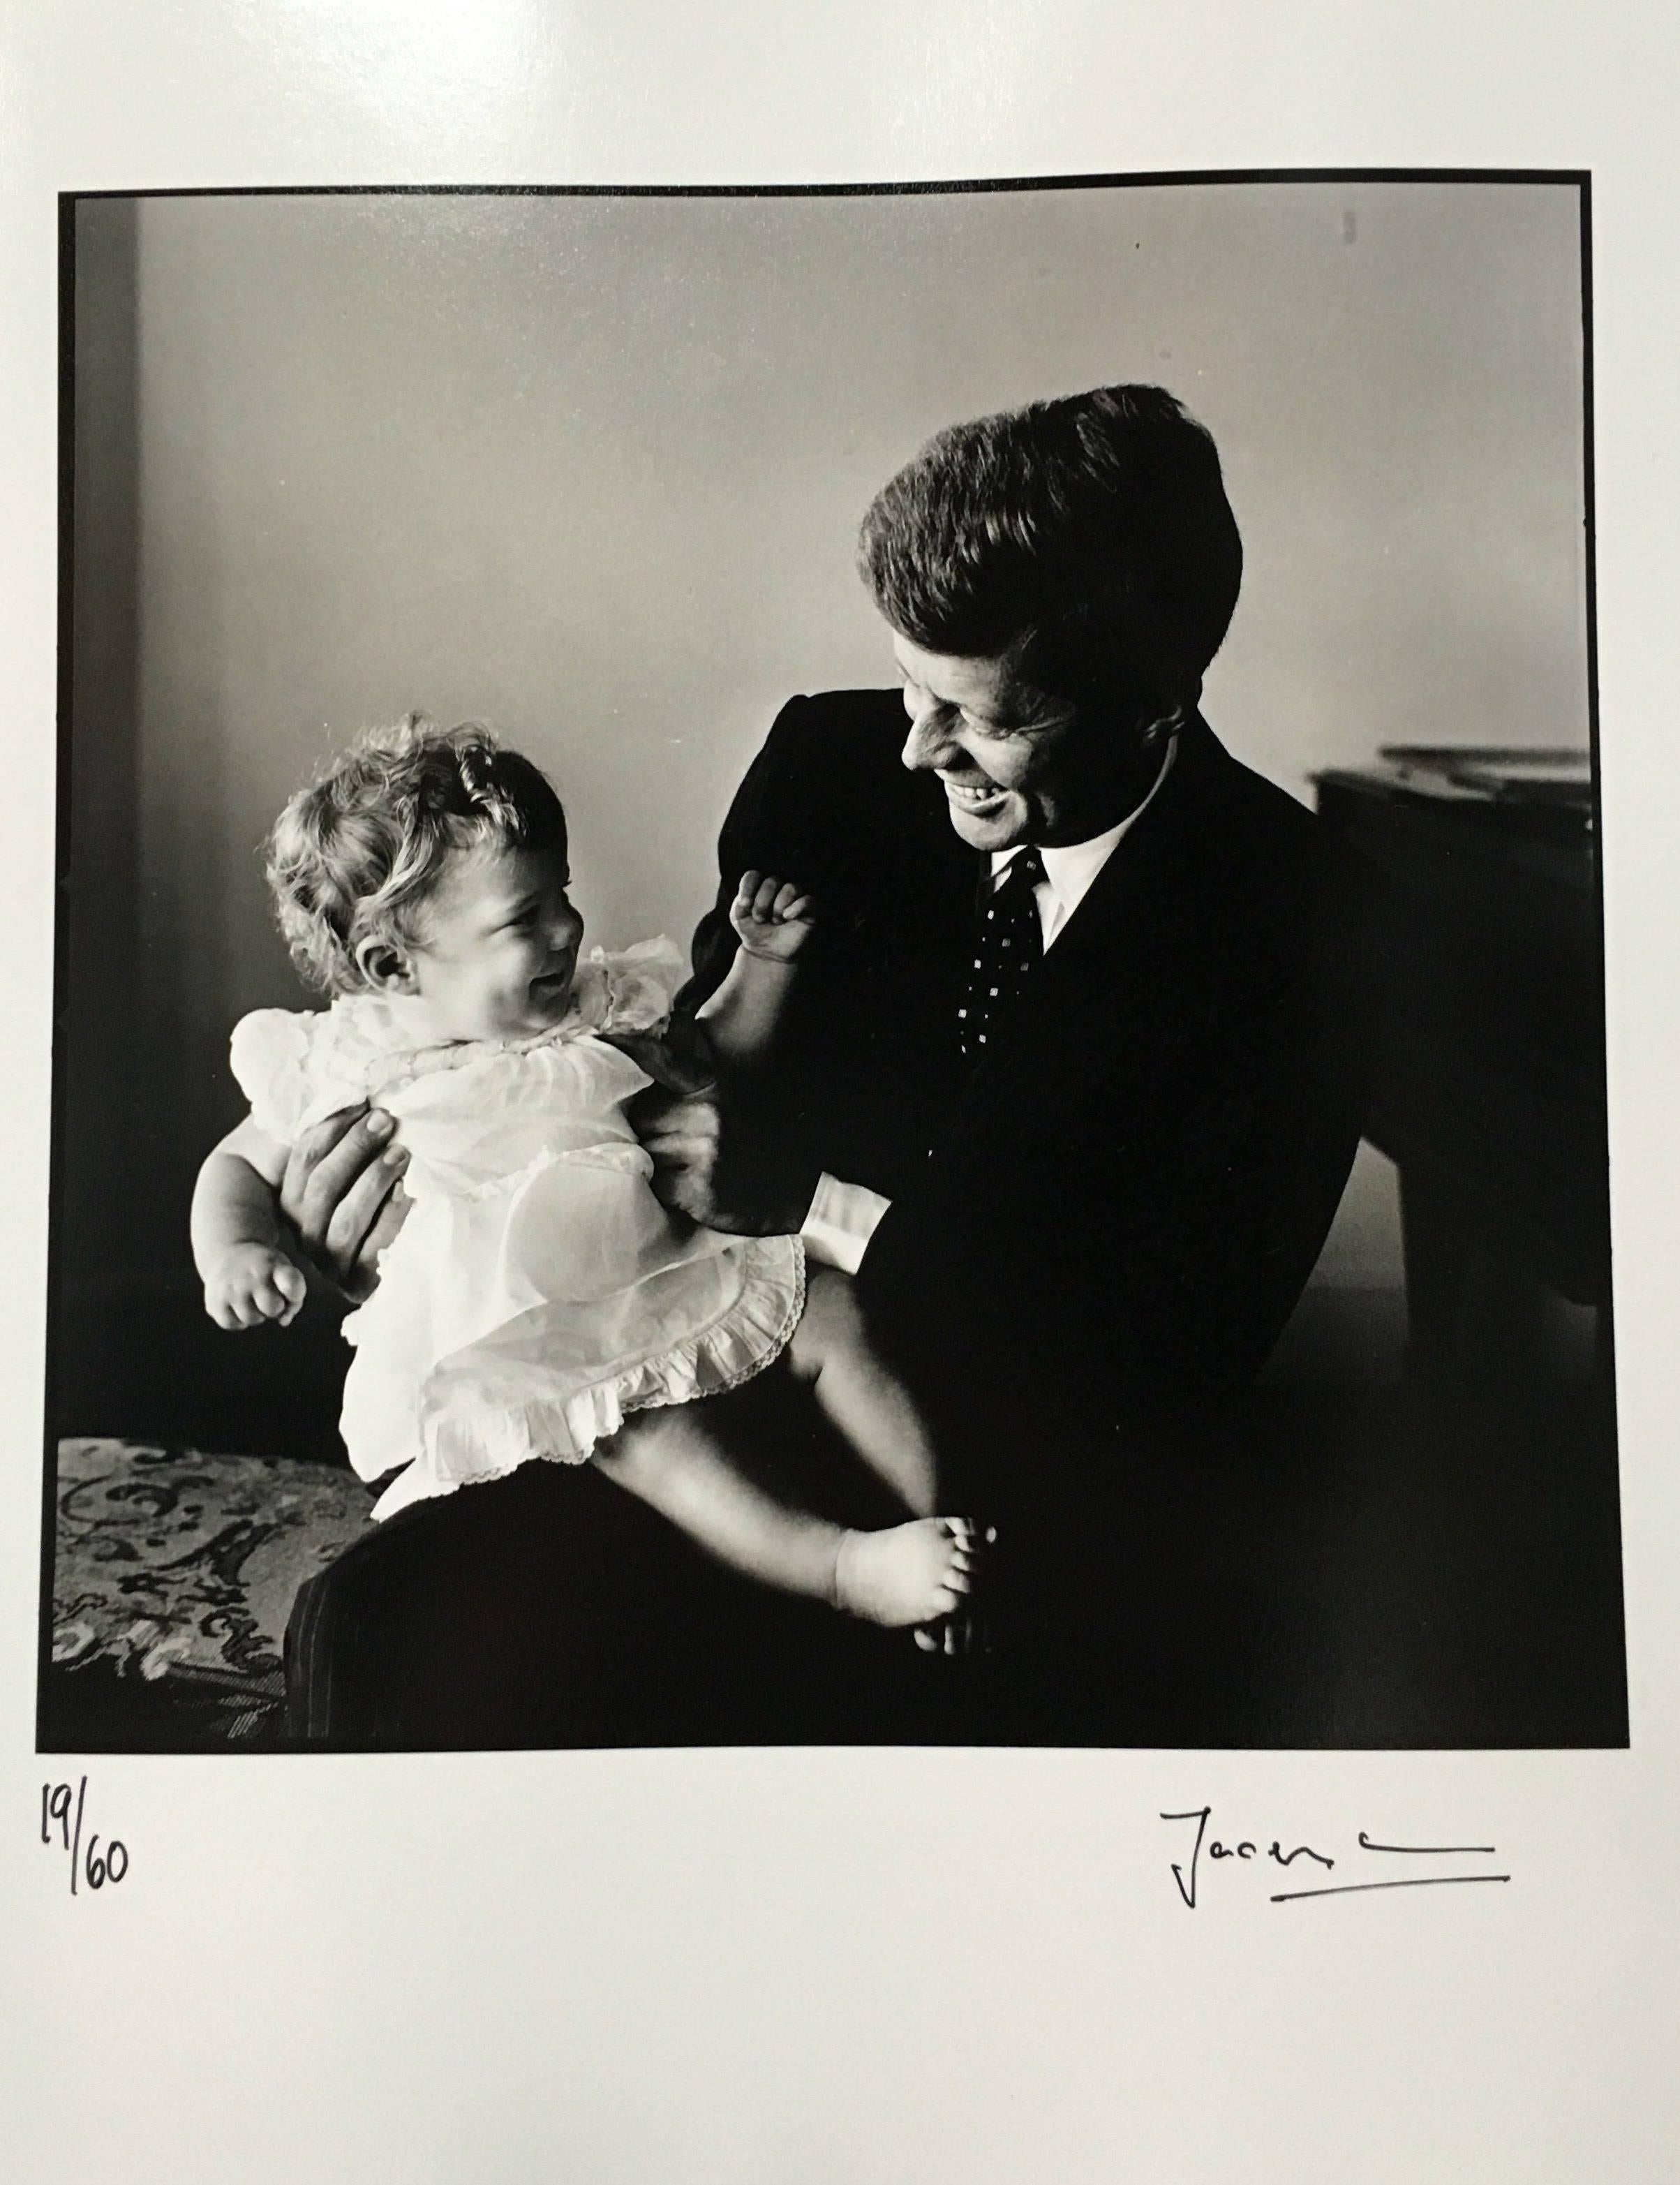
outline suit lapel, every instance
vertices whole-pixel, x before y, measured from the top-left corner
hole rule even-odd
[[[965,921],[972,925],[983,855],[963,841],[951,824],[947,801],[935,776],[923,774],[914,777],[914,823],[903,842],[901,878],[907,903],[923,898],[943,922]]]
[[[887,884],[873,902],[873,916],[882,926],[877,942],[885,954],[902,963],[920,959],[924,967],[965,965],[973,927],[980,854],[962,841],[950,824],[946,798],[932,776],[918,776],[913,783],[908,819],[887,852]],[[952,1033],[954,1051],[956,1032],[953,999]]]
[[[1152,1036],[1159,1020],[1162,986],[1175,981],[1175,942],[1182,936],[1195,865],[1205,865],[1217,819],[1221,770],[1231,762],[1199,717],[1186,725],[1174,769],[1153,806],[1122,840],[1035,970],[1022,999],[996,1033],[990,1052],[968,1080],[962,1120],[978,1123],[1002,1106],[1018,1107],[1023,1087],[1073,1050],[1107,1049],[1112,1042]]]

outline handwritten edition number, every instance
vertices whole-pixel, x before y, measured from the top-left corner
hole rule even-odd
[[[53,1846],[55,1834],[70,1862],[70,1893],[75,1895],[83,1879],[92,1892],[122,1880],[129,1869],[129,1852],[120,1839],[110,1838],[103,1854],[98,1850],[100,1838],[97,1833],[89,1834],[84,1852],[82,1840],[87,1780],[84,1774],[74,1790],[69,1783],[42,1784],[41,1836],[42,1845]]]

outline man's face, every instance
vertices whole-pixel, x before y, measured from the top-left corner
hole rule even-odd
[[[944,785],[952,825],[964,841],[982,852],[1004,852],[1027,842],[1050,847],[1082,842],[1116,824],[1135,805],[1139,749],[1115,723],[1091,721],[1070,701],[1045,693],[1022,679],[1005,660],[934,654],[900,634],[894,641],[911,728],[901,756],[906,767],[935,773]]]

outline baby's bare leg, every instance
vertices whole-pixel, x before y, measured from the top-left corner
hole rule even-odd
[[[611,1441],[598,1445],[593,1461],[605,1474],[653,1507],[719,1559],[756,1579],[818,1598],[834,1599],[835,1568],[844,1528],[822,1518],[792,1511],[774,1501],[735,1467],[717,1430],[717,1413],[727,1400],[718,1397],[698,1403],[642,1412],[629,1419]]]
[[[927,1426],[907,1389],[873,1347],[848,1278],[832,1269],[815,1268],[809,1271],[806,1309],[787,1353],[795,1374],[809,1385],[820,1408],[868,1466],[917,1516],[929,1516],[936,1507],[937,1465]]]
[[[935,1509],[938,1493],[937,1461],[929,1429],[912,1395],[871,1342],[850,1279],[831,1269],[814,1269],[809,1273],[807,1310],[789,1348],[794,1372],[808,1383],[821,1408],[873,1472],[913,1510],[924,1514]],[[979,1534],[966,1520],[932,1520],[947,1530],[963,1597],[959,1608],[940,1618],[940,1629],[918,1629],[916,1643],[928,1651],[961,1655],[985,1642],[969,1614],[968,1595],[975,1562],[995,1536],[989,1528]],[[869,1582],[861,1553],[855,1568],[860,1589]],[[880,1534],[851,1538],[885,1544],[893,1535]]]
[[[968,1587],[968,1535],[961,1522],[928,1517],[879,1532],[856,1533],[813,1515],[790,1510],[765,1493],[736,1466],[720,1433],[730,1399],[723,1394],[698,1403],[639,1414],[595,1452],[594,1461],[605,1473],[655,1508],[717,1558],[760,1582],[826,1601],[873,1622],[895,1626],[922,1624],[950,1615],[958,1607]]]

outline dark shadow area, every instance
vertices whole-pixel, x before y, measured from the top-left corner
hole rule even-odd
[[[136,206],[118,200],[75,208],[74,298],[76,351],[74,392],[72,604],[68,719],[62,728],[58,1008],[55,1020],[56,1132],[53,1201],[54,1377],[48,1417],[66,1396],[75,1408],[81,1348],[65,1322],[98,1311],[92,1299],[114,1271],[131,1263],[134,1193],[144,1190],[144,1121],[120,1081],[115,1030],[131,1014],[137,986],[137,891],[140,790],[137,743],[140,590]]]

